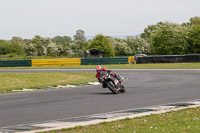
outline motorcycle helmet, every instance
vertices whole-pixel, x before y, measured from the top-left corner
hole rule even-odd
[[[96,68],[96,72],[100,72],[101,70],[101,66],[99,64]]]

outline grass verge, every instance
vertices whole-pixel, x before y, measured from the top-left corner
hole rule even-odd
[[[177,111],[173,111],[166,113],[147,116],[137,118],[120,120],[118,121],[100,123],[100,124],[86,126],[84,127],[81,126],[73,128],[47,132],[48,133],[163,133],[161,132],[168,133],[199,133],[200,131],[200,107],[197,108],[187,109]]]
[[[138,64],[134,65],[124,64],[105,65],[102,65],[102,67],[105,67],[111,69],[200,69],[200,63],[161,63],[159,64]],[[40,67],[1,67],[0,69],[95,69],[97,65],[78,65],[76,66],[56,66]]]
[[[50,86],[62,85],[71,84],[81,84],[86,83],[90,81],[96,81],[94,74],[95,73],[0,73],[1,80],[0,81],[0,93],[6,93],[10,92],[15,89],[32,88]]]

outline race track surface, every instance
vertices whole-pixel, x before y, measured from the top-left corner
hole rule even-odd
[[[27,93],[5,94],[0,95],[0,127],[5,127],[24,124],[41,122],[60,119],[76,117],[94,114],[110,112],[120,110],[124,110],[128,109],[145,107],[149,106],[166,104],[171,103],[200,99],[200,70],[119,70],[112,70],[119,74],[128,78],[124,83],[127,91],[123,94],[113,94],[107,89],[100,86],[89,86],[70,89],[63,89],[44,91],[40,91]],[[48,69],[40,70],[34,69],[28,70],[30,69],[25,70],[21,69],[22,70],[0,70],[0,72],[69,72],[96,72],[93,70],[89,70],[85,69],[79,70],[58,69],[54,70],[53,69],[47,70]]]

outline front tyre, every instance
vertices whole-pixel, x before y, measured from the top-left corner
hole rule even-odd
[[[124,85],[122,83],[120,91],[121,93],[125,93],[126,90],[125,89]]]
[[[119,93],[118,92],[118,90],[117,90],[115,85],[112,81],[108,81],[107,84],[107,88],[108,86],[109,90],[115,94]]]

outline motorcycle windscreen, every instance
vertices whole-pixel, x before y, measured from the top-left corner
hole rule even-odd
[[[101,78],[107,74],[107,72],[103,71],[100,73],[100,78]]]

